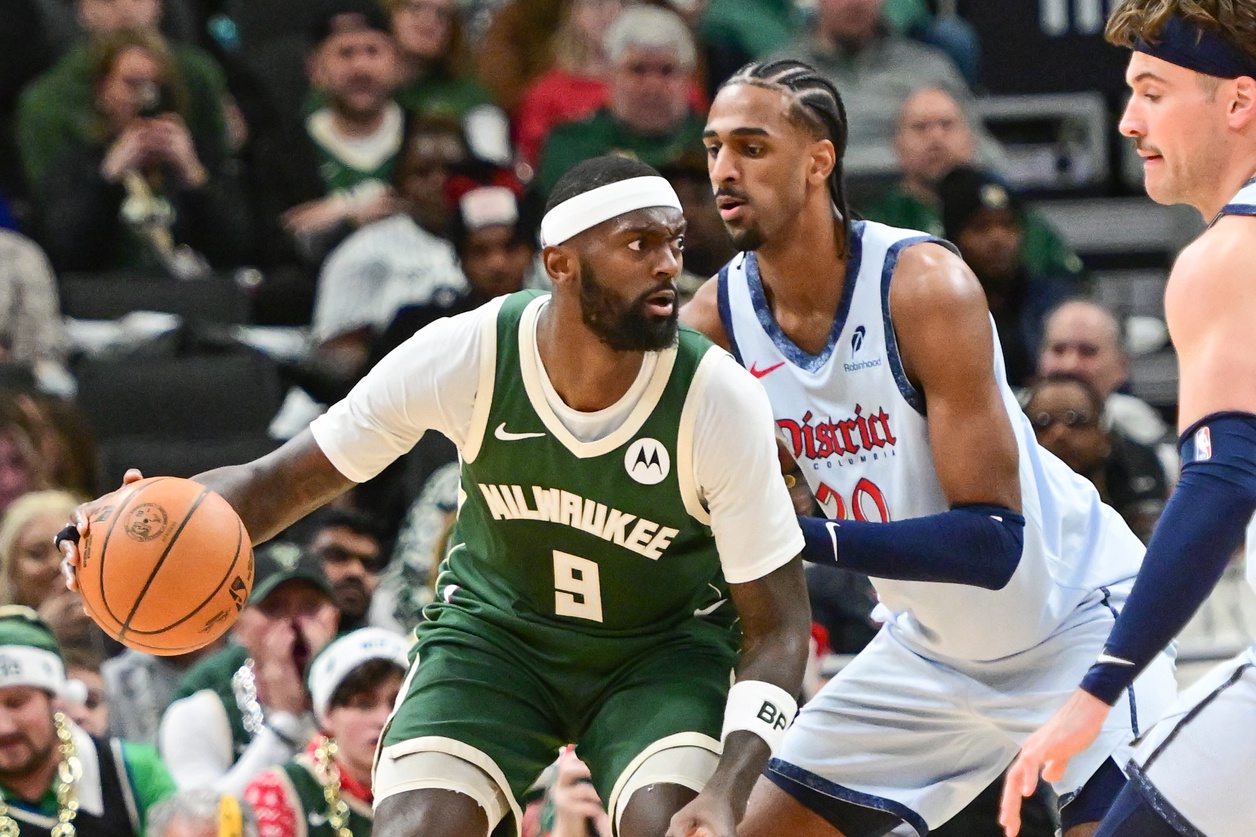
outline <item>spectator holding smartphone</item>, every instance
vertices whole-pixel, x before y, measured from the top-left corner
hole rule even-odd
[[[64,271],[87,271],[163,269],[185,276],[211,267],[227,268],[239,265],[247,250],[248,222],[241,193],[228,161],[215,138],[194,135],[185,119],[187,92],[168,46],[156,31],[121,29],[99,37],[91,45],[95,129],[91,138],[71,141],[45,177],[40,195],[46,248],[55,268]],[[203,255],[203,259],[188,258],[185,247]]]

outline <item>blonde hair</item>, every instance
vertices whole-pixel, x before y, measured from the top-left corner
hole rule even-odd
[[[0,520],[0,603],[11,603],[10,577],[14,547],[22,531],[35,519],[48,515],[62,517],[68,521],[81,500],[74,495],[60,490],[42,490],[26,493],[11,503]]]
[[[1133,47],[1138,40],[1151,42],[1155,40],[1168,20],[1175,16],[1217,33],[1256,61],[1256,4],[1249,0],[1126,0],[1113,13],[1108,22],[1105,33],[1107,40],[1118,46]]]

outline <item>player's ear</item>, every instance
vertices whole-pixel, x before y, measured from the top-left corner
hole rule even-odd
[[[1233,128],[1243,129],[1256,122],[1256,80],[1249,76],[1244,76],[1235,80],[1229,111],[1229,120]]]
[[[542,254],[542,260],[547,273],[554,284],[558,285],[578,279],[579,265],[579,259],[572,248],[562,245],[544,247]]]
[[[837,156],[835,148],[831,140],[827,139],[821,139],[812,143],[809,152],[808,179],[817,184],[823,184],[828,178],[837,162]]]

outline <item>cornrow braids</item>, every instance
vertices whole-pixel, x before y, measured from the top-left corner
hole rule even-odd
[[[847,119],[843,101],[834,84],[810,65],[798,59],[783,58],[747,64],[725,81],[721,88],[738,84],[785,92],[790,98],[789,118],[804,128],[832,142],[836,153],[836,161],[828,180],[831,198],[841,218],[843,231],[843,251],[848,250],[852,229],[852,221],[845,190],[843,164],[848,135]]]

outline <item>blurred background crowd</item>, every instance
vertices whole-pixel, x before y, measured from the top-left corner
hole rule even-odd
[[[1140,168],[1114,127],[1124,100],[1123,54],[1101,40],[1108,0],[462,0],[6,0],[0,54],[0,601],[38,611],[69,671],[64,698],[74,724],[100,741],[123,740],[126,771],[142,804],[131,808],[133,832],[157,835],[369,833],[370,755],[406,660],[385,638],[404,636],[420,621],[456,504],[455,450],[433,433],[379,477],[258,551],[258,585],[228,643],[183,657],[156,658],[123,649],[102,635],[63,586],[51,539],[78,502],[117,486],[125,468],[182,476],[270,451],[344,394],[381,357],[427,323],[521,288],[545,288],[536,235],[546,192],[570,165],[613,152],[650,162],[674,183],[689,219],[682,292],[691,293],[734,254],[714,207],[700,138],[706,107],[722,82],[749,59],[801,56],[834,80],[845,101],[850,129],[846,168],[852,205],[862,217],[941,235],[956,245],[985,288],[1009,373],[1042,444],[1091,481],[1145,539],[1174,485],[1175,362],[1160,318],[1164,278],[1173,254],[1200,229],[1197,217],[1143,198]],[[871,586],[857,575],[817,566],[809,571],[816,625],[815,680],[829,674],[873,635]],[[1235,598],[1214,605],[1186,657],[1220,657],[1249,642],[1248,605]],[[48,789],[0,780],[5,801],[57,817]],[[530,833],[567,827],[552,802],[535,810]],[[992,817],[938,834],[986,834]],[[338,661],[320,681],[313,659]]]

